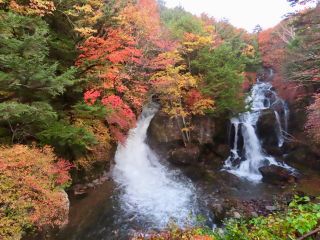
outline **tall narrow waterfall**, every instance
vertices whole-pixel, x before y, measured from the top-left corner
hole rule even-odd
[[[284,134],[287,130],[289,110],[284,100],[282,100],[272,88],[271,82],[260,82],[259,79],[253,87],[250,94],[246,100],[247,104],[251,107],[251,110],[231,119],[231,124],[234,131],[233,142],[231,146],[232,147],[230,155],[225,164],[225,169],[234,174],[248,179],[252,181],[259,181],[262,177],[259,168],[263,166],[274,164],[289,168],[287,165],[277,162],[274,157],[267,155],[262,148],[261,143],[256,132],[257,123],[263,110],[270,109],[274,111],[276,122],[276,127],[278,146],[282,147],[285,139]],[[241,138],[242,138],[243,144],[239,144]]]
[[[125,145],[119,144],[115,158],[116,164],[113,171],[113,175],[116,182],[120,185],[122,192],[120,196],[121,206],[124,211],[139,221],[148,224],[154,228],[160,228],[165,227],[171,219],[178,225],[183,226],[194,213],[196,208],[195,192],[191,182],[181,176],[179,172],[173,170],[169,170],[165,165],[161,164],[158,157],[150,148],[145,141],[146,139],[148,126],[157,110],[156,106],[149,106],[144,108],[143,112],[137,124],[136,128],[131,130]]]

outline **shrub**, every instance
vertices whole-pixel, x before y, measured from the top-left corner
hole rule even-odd
[[[68,186],[70,179],[68,172],[71,166],[68,162],[62,159],[57,159],[51,148],[45,147],[42,149],[20,145],[15,145],[11,147],[1,147],[0,150],[0,214],[0,239],[6,240],[21,239],[24,233],[37,229],[41,229],[51,226],[59,226],[64,224],[68,215],[68,206],[63,187]]]

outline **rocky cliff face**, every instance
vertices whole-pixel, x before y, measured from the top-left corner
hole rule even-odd
[[[153,119],[148,130],[148,141],[151,147],[159,154],[163,157],[176,164],[183,165],[196,165],[202,163],[213,163],[216,165],[222,165],[224,160],[228,157],[229,152],[228,141],[228,134],[227,136],[229,121],[227,120],[219,120],[210,116],[201,116],[193,117],[192,121],[191,140],[188,146],[184,146],[182,134],[177,122],[176,119],[171,118],[166,114],[160,111],[159,111]]]
[[[273,110],[265,110],[261,115],[257,123],[257,131],[259,138],[262,142],[263,147],[267,153],[281,160],[282,159],[290,165],[299,165],[298,168],[303,167],[315,169],[320,169],[320,151],[314,143],[308,137],[304,127],[306,116],[305,111],[301,110],[302,108],[295,104],[291,104],[290,107],[290,113],[288,133],[285,140],[283,147],[278,147],[277,136],[277,131],[276,120],[275,114]]]
[[[289,139],[284,146],[284,149],[286,153],[284,156],[284,160],[289,163],[296,164],[302,167],[320,170],[320,150],[318,146],[309,138],[305,128],[306,117],[306,113],[303,106],[300,105],[302,104],[297,102],[291,104],[290,107],[289,134],[290,134]]]

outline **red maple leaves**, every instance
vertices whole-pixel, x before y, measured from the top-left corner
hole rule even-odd
[[[140,63],[140,59],[143,53],[136,47],[137,44],[133,36],[123,31],[120,28],[116,29],[112,28],[107,30],[106,36],[100,37],[91,37],[86,40],[83,45],[80,46],[79,49],[81,53],[76,63],[77,66],[81,66],[87,62],[98,61],[98,60],[103,61],[107,60],[114,64],[125,63],[127,62]]]

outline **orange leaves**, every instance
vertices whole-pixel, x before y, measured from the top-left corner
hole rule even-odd
[[[214,238],[209,236],[194,236],[193,240],[214,240]]]
[[[14,223],[4,231],[0,232],[0,239],[7,239],[1,233],[5,232],[9,235],[18,234],[13,231],[21,231],[26,226],[31,224],[37,227],[41,227],[54,225],[58,226],[64,224],[68,215],[68,208],[65,195],[59,188],[64,185],[69,183],[71,178],[68,172],[72,166],[70,163],[62,159],[57,159],[51,148],[47,147],[40,149],[33,147],[29,147],[21,145],[15,145],[12,147],[1,147],[0,156],[0,168],[1,172],[0,179],[0,205],[3,206],[0,210],[0,218],[4,221],[9,221],[14,220]],[[4,212],[14,212],[14,215],[8,215]]]
[[[285,49],[286,45],[279,36],[275,34],[276,30],[278,27],[277,25],[275,28],[271,28],[264,31],[260,32],[258,36],[259,48],[262,57],[263,63],[265,66],[270,67],[272,66],[276,69],[280,69],[282,63],[285,56]]]
[[[121,21],[122,26],[136,36],[138,42],[143,41],[146,45],[146,40],[155,43],[159,38],[161,28],[160,25],[160,19],[157,2],[154,0],[140,0],[135,4],[128,4],[121,12],[119,17]]]
[[[76,63],[77,67],[89,62],[99,61],[102,66],[107,60],[115,64],[128,62],[135,63],[140,63],[140,59],[142,55],[141,51],[136,48],[136,43],[134,37],[124,32],[119,28],[114,29],[109,29],[105,37],[91,37],[86,40],[79,48],[81,54],[78,59]]]
[[[136,47],[129,46],[122,49],[120,49],[111,53],[107,56],[107,59],[111,62],[116,64],[119,63],[124,63],[127,61],[139,64],[141,63],[140,58],[142,55],[141,51],[140,50],[135,48]]]
[[[194,115],[204,115],[207,110],[213,110],[214,108],[214,102],[212,99],[204,97],[200,92],[200,91],[196,89],[192,89],[187,93],[186,100],[186,104],[188,107],[190,112]]]
[[[166,52],[160,53],[158,56],[153,59],[152,60],[149,64],[149,67],[155,70],[164,70],[168,67],[170,66],[174,66],[178,63],[183,61],[183,59],[179,53],[178,51],[168,51]]]
[[[89,90],[84,93],[84,101],[89,105],[93,105],[97,100],[100,96],[101,95],[100,91],[94,90]]]

